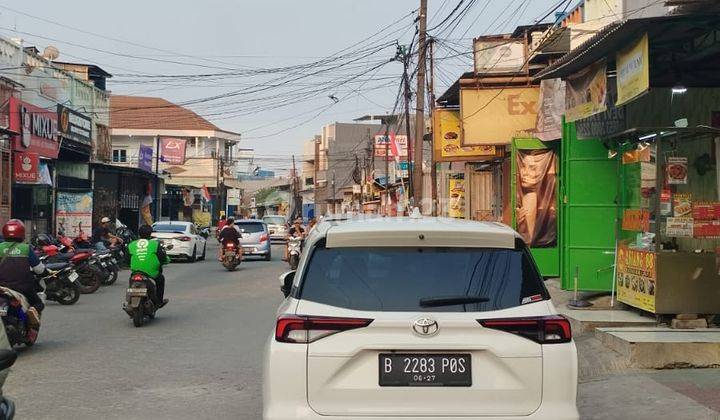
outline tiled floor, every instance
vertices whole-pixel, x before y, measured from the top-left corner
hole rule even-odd
[[[610,322],[633,323],[643,323],[654,322],[654,319],[649,317],[643,316],[635,312],[623,310],[573,310],[562,305],[557,308],[558,312],[582,322]]]

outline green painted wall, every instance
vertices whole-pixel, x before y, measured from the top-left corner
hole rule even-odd
[[[599,140],[578,140],[574,123],[564,123],[563,130],[560,187],[560,272],[562,287],[567,290],[573,289],[576,268],[578,273],[578,289],[586,291],[610,291],[612,284],[615,245],[617,212],[618,158],[609,159],[607,150]]]

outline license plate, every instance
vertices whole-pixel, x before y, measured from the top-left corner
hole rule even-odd
[[[79,276],[76,272],[72,271],[74,272],[69,273],[68,278],[71,282],[75,282],[79,277]]]
[[[127,294],[131,296],[147,296],[147,289],[145,288],[128,288],[127,290]]]
[[[471,356],[467,354],[379,354],[379,386],[444,386],[467,387],[472,386],[471,363]]]

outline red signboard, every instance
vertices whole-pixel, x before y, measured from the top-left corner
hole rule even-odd
[[[161,158],[163,162],[182,165],[185,161],[186,149],[186,139],[170,138],[161,138]]]
[[[37,153],[27,152],[23,153],[17,151],[14,155],[14,166],[13,170],[14,174],[14,181],[17,183],[37,183],[39,178],[39,157]]]
[[[10,129],[17,132],[22,133],[18,136],[14,136],[13,143],[13,150],[20,152],[29,152],[36,153],[44,158],[57,159],[59,151],[57,111],[55,106],[50,110],[25,103],[15,98],[10,98]]]

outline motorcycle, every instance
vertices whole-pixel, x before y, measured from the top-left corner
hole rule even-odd
[[[156,294],[156,284],[154,279],[141,272],[132,272],[130,278],[130,283],[126,293],[126,298],[123,304],[123,309],[132,319],[134,327],[142,327],[145,323],[146,319],[153,319],[157,310],[159,309],[159,301]],[[166,249],[172,249],[172,245],[166,245]]]
[[[241,248],[233,243],[229,242],[223,246],[222,251],[222,263],[223,267],[230,271],[234,271],[241,262],[242,258],[241,252]]]
[[[138,238],[129,228],[118,219],[117,218],[115,222],[116,230],[116,236],[122,239],[123,243],[119,247],[117,251],[115,256],[119,263],[126,264],[124,265],[129,266],[130,260],[130,255],[127,246],[132,242]]]
[[[42,247],[41,255],[45,256],[48,263],[63,263],[67,262],[72,265],[79,276],[80,293],[85,294],[94,293],[100,286],[103,279],[106,275],[101,268],[100,261],[93,250],[82,250],[67,252],[61,252],[69,250],[63,246],[59,247],[55,245],[48,245]]]
[[[40,281],[45,282],[45,293],[48,300],[55,301],[62,305],[73,305],[79,300],[80,294],[79,276],[70,263],[49,263],[44,265],[51,271],[43,275],[37,275]]]
[[[207,240],[209,238],[210,234],[210,227],[203,227],[197,226],[197,230],[200,236]]]
[[[20,293],[8,288],[0,287],[0,314],[11,346],[23,344],[29,347],[33,345],[36,341],[38,336],[38,329],[30,327],[28,323],[28,313],[29,305],[26,298]]]
[[[294,236],[289,238],[287,243],[288,249],[288,262],[291,270],[296,270],[298,266],[300,258],[302,247],[302,238],[300,237]]]
[[[103,252],[97,252],[95,255],[99,268],[102,273],[101,278],[101,285],[112,285],[117,280],[118,276],[119,268],[117,260],[111,251],[107,251]]]

